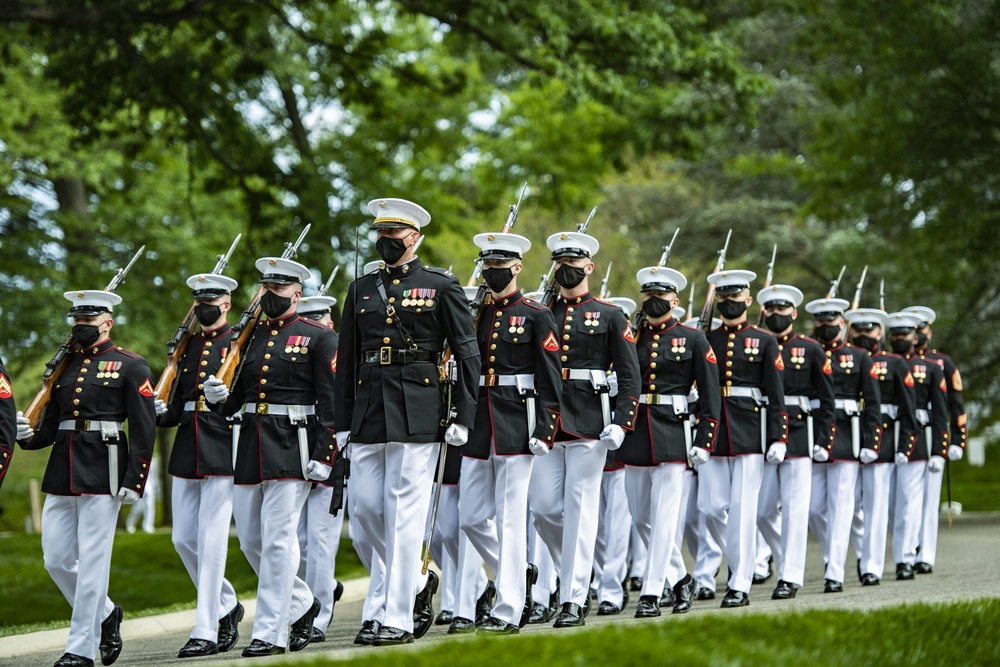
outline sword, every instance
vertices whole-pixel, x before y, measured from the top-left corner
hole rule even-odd
[[[113,444],[109,442],[107,444],[109,467],[109,489],[112,496],[117,496],[119,489],[118,443]]]
[[[851,418],[851,428],[852,450],[854,457],[858,458],[860,451],[860,435],[859,431],[860,425],[860,419],[858,415],[853,415]]]
[[[425,543],[424,555],[421,570],[421,574],[427,574],[431,555],[430,547],[433,534],[435,530],[446,462],[448,445],[445,441],[440,444],[440,454],[438,464],[438,469],[435,482],[435,488],[430,525],[428,534]]]

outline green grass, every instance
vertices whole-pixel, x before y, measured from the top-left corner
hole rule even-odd
[[[987,448],[987,462],[985,466],[979,467],[970,466],[964,459],[958,462],[948,462],[951,469],[951,479],[952,499],[961,502],[963,511],[1000,511],[1000,467],[996,463],[997,446]],[[943,482],[941,498],[943,503],[947,498],[947,485]]]
[[[869,612],[845,611],[814,611],[791,614],[714,615],[680,619],[667,617],[642,623],[617,624],[586,631],[507,638],[480,638],[439,642],[411,651],[375,651],[363,654],[351,652],[343,657],[363,667],[404,664],[410,667],[478,667],[491,664],[568,666],[637,665],[712,665],[765,665],[769,667],[896,665],[996,665],[1000,660],[1000,647],[994,632],[1000,622],[1000,600],[991,599],[947,604],[896,606]],[[340,661],[326,658],[298,664],[335,665]]]
[[[115,539],[109,592],[112,598],[125,609],[129,618],[192,608],[196,597],[195,589],[173,548],[169,532],[159,532],[152,535],[118,532]],[[70,607],[44,569],[39,535],[16,535],[0,539],[5,575],[0,578],[0,637],[43,629],[69,626]],[[237,539],[231,537],[226,574],[242,598],[255,596],[257,579],[239,548]],[[349,541],[341,540],[336,569],[338,577],[345,580],[367,575]]]

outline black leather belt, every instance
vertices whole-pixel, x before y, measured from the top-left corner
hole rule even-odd
[[[384,365],[417,363],[422,362],[432,362],[436,361],[437,354],[426,350],[395,349],[387,347],[383,347],[378,350],[363,351],[362,355],[363,363]]]

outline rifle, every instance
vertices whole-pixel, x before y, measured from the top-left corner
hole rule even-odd
[[[774,244],[771,261],[768,265],[767,272],[763,287],[765,289],[772,284],[774,267],[776,259],[777,244]],[[765,315],[763,305],[761,303],[758,319],[758,326],[764,326]]]
[[[706,335],[710,333],[712,320],[714,309],[714,302],[716,290],[716,286],[710,283],[707,291],[706,300],[700,315],[700,326]],[[731,236],[732,230],[730,229],[723,247],[718,254],[719,256],[713,273],[718,273],[725,267],[726,255]]]
[[[610,275],[613,264],[613,261],[610,261],[607,269],[606,274],[602,281],[601,288],[599,295],[599,299],[606,299],[610,296],[609,283]]]
[[[482,262],[477,261],[473,271],[466,285],[471,286],[478,285],[478,291],[470,306],[471,311],[474,315],[474,323],[477,327],[482,315],[483,308],[489,301],[488,286],[481,279],[483,269]],[[508,217],[500,233],[509,233],[516,223],[519,212],[519,208],[527,187],[527,181],[522,186],[517,202],[509,207]]]
[[[23,416],[27,418],[32,429],[36,427],[51,397],[52,389],[70,361],[70,353],[76,351],[76,342],[71,334],[60,346],[54,356],[45,364],[46,368],[43,374],[42,386],[25,411]],[[146,245],[142,245],[126,266],[116,270],[114,276],[103,291],[114,292],[123,282],[128,272],[144,251]]]
[[[155,397],[165,402],[171,401],[179,363],[192,337],[195,318],[194,309],[196,304],[192,303],[187,314],[173,336],[167,343],[167,363],[160,376],[154,390]],[[220,275],[227,267],[232,254],[242,235],[238,234],[225,254],[217,255],[217,263],[210,273]]]
[[[260,319],[261,311],[260,300],[265,290],[262,285],[258,289],[237,323],[233,328],[233,335],[231,340],[230,349],[218,371],[216,377],[224,382],[227,386],[231,386],[237,371],[237,366],[241,364],[242,350],[249,342],[255,331]],[[281,259],[292,259],[297,256],[297,251],[312,225],[308,223],[294,243],[285,242],[285,249],[281,255]]]
[[[695,289],[695,285],[692,280],[689,299],[686,316],[690,317],[693,312],[694,301]]]
[[[858,309],[859,307],[860,299],[863,286],[869,266],[865,265],[863,272],[859,281],[857,285],[851,307],[853,309]]]
[[[327,281],[318,291],[315,296],[324,296],[327,292],[340,269],[340,267],[338,264],[333,271]]]
[[[843,265],[838,276],[835,280],[831,281],[831,285],[826,298],[830,299],[835,298],[839,288],[839,285],[843,277],[844,273],[846,269],[846,265]]]
[[[663,247],[663,251],[659,260],[656,266],[661,267],[665,266],[669,260],[673,245],[679,232],[679,226],[675,231],[669,243]],[[645,317],[645,315],[640,305],[635,311],[631,324],[632,333],[638,333]]]
[[[558,291],[558,286],[555,279],[555,273],[557,266],[557,261],[553,261],[549,271],[543,279],[544,290],[540,302],[544,306],[551,309],[554,304]],[[596,213],[597,207],[595,206],[590,213],[586,221],[577,225],[577,233],[585,233],[592,219]]]

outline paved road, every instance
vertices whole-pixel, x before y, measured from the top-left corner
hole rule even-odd
[[[707,614],[779,613],[790,610],[827,609],[832,608],[866,610],[909,602],[943,602],[1000,596],[1000,559],[996,555],[1000,546],[1000,515],[966,515],[956,520],[950,531],[942,520],[937,567],[932,575],[919,575],[915,581],[897,582],[893,578],[891,550],[885,579],[879,587],[862,588],[855,578],[846,582],[842,594],[824,594],[822,571],[817,543],[810,542],[805,585],[793,601],[771,601],[770,596],[776,577],[752,590],[750,608],[721,611],[719,601],[697,602],[689,614],[682,616],[665,616],[658,619],[634,619],[632,615],[638,597],[634,594],[629,605],[621,615],[608,617],[588,616],[587,628],[612,623],[676,623]],[[241,625],[242,636],[236,648],[227,654],[194,660],[179,660],[174,656],[187,639],[193,612],[183,612],[178,615],[127,622],[123,630],[125,648],[117,664],[123,667],[168,664],[266,664],[276,661],[272,658],[257,658],[250,663],[240,657],[239,650],[249,642],[252,624],[249,614]],[[354,646],[353,638],[360,624],[361,600],[364,594],[365,582],[350,582],[344,598],[338,606],[326,643],[311,645],[294,656],[306,659],[325,654],[346,658],[361,651],[410,649],[384,649]],[[62,654],[66,629],[0,639],[0,665],[23,667],[52,664]],[[457,641],[446,634],[446,627],[434,627],[415,647],[439,641]],[[578,630],[556,630],[547,626],[530,626],[521,633],[569,632]],[[725,591],[725,583],[720,581],[719,590]],[[853,560],[847,570],[853,572]],[[157,622],[165,629],[157,630]]]

